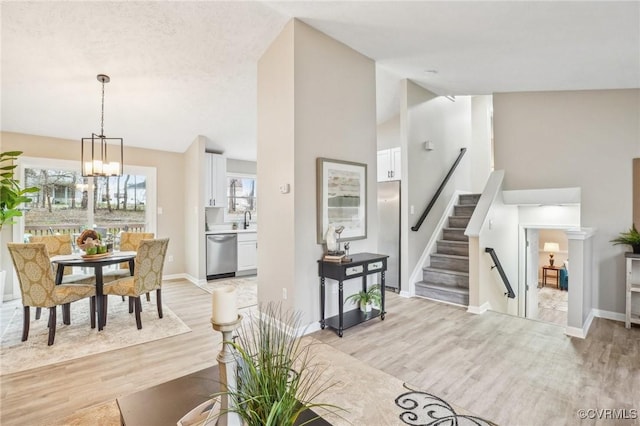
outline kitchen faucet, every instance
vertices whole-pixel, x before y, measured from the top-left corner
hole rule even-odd
[[[251,219],[251,212],[248,210],[247,209],[244,213],[244,229],[246,229],[248,228],[250,224],[247,220],[247,212],[249,215],[249,222]]]

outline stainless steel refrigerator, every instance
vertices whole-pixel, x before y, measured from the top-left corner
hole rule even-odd
[[[388,255],[387,270],[385,277],[385,286],[399,292],[400,288],[400,226],[400,181],[378,182],[377,198],[379,227],[378,238],[378,253]]]

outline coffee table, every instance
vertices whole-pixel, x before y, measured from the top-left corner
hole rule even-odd
[[[219,373],[218,366],[216,365],[208,368],[132,394],[117,398],[117,403],[121,416],[121,424],[127,426],[175,426],[184,415],[200,404],[210,399],[211,395],[219,391]],[[302,424],[317,416],[312,410],[305,410],[295,424]],[[326,420],[318,418],[306,424],[314,426],[332,426]]]

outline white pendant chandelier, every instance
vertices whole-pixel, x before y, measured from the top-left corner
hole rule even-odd
[[[121,176],[123,163],[123,138],[107,138],[104,134],[104,85],[110,81],[109,75],[99,74],[96,79],[102,83],[101,130],[98,136],[94,132],[90,138],[82,138],[81,154],[82,176],[86,177],[111,176]]]

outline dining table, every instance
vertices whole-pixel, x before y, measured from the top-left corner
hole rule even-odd
[[[130,275],[134,276],[135,259],[136,255],[136,251],[116,251],[98,255],[85,255],[75,254],[54,256],[50,259],[52,263],[57,265],[55,281],[56,285],[61,284],[64,276],[64,267],[71,267],[94,268],[98,322],[98,330],[101,331],[106,323],[106,313],[103,306],[103,287],[104,283],[103,276],[103,268],[107,266],[127,262],[129,266]]]

